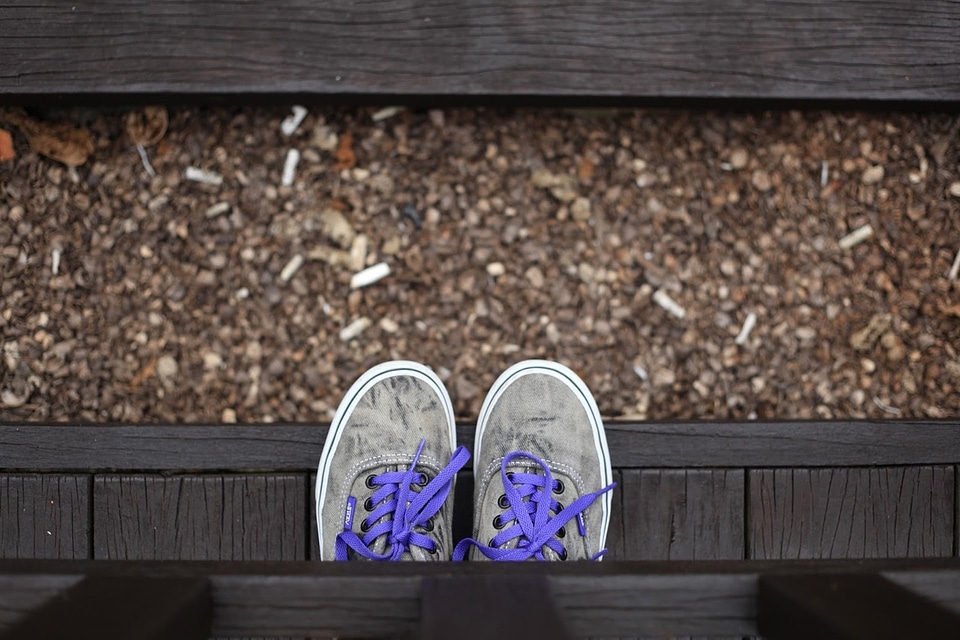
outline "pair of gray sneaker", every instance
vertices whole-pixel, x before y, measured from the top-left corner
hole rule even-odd
[[[512,366],[497,379],[483,403],[478,420],[474,445],[474,474],[475,484],[473,537],[462,540],[454,547],[451,527],[455,476],[471,457],[465,447],[457,447],[453,407],[449,395],[438,376],[423,364],[406,361],[385,362],[367,371],[352,386],[336,412],[319,463],[316,485],[317,522],[322,560],[500,560],[507,561],[599,559],[604,552],[611,507],[612,472],[602,420],[593,397],[581,379],[567,367],[553,362],[531,359]]]

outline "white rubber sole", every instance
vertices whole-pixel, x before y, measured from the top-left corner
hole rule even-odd
[[[324,536],[322,524],[322,510],[331,471],[330,462],[339,443],[344,428],[358,403],[368,390],[383,380],[398,376],[410,376],[424,381],[437,393],[444,405],[448,418],[451,452],[456,448],[456,431],[453,406],[448,392],[440,379],[434,371],[422,364],[410,361],[388,361],[375,366],[368,370],[350,387],[336,412],[328,433],[318,466],[315,491],[317,525],[321,560],[328,560],[324,556]],[[451,493],[454,488],[455,478],[451,485]]]
[[[478,418],[474,444],[474,476],[479,479],[480,443],[489,418],[489,413],[509,385],[525,375],[538,374],[548,375],[561,381],[571,389],[579,399],[593,426],[594,442],[602,477],[602,488],[612,483],[613,477],[609,451],[601,416],[594,398],[584,382],[569,368],[559,363],[542,360],[526,360],[513,365],[501,374],[493,384],[482,405]],[[599,550],[605,547],[612,505],[612,490],[600,496],[602,511],[602,523]]]

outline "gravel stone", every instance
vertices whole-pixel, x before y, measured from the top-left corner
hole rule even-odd
[[[879,183],[883,180],[885,173],[884,167],[880,165],[876,165],[868,168],[862,174],[861,180],[864,185],[874,185]]]
[[[148,176],[124,133],[124,114],[108,111],[84,115],[98,146],[74,178],[58,163],[25,151],[4,165],[0,178],[0,396],[5,420],[159,422],[303,422],[329,420],[349,385],[370,365],[393,358],[416,359],[445,374],[459,420],[475,420],[487,388],[505,367],[524,358],[553,358],[574,367],[594,392],[603,416],[666,419],[890,418],[960,416],[960,356],[957,338],[960,281],[948,277],[958,252],[958,144],[942,142],[955,119],[949,114],[794,112],[742,113],[624,110],[600,119],[553,111],[469,109],[412,110],[375,124],[368,109],[312,108],[290,140],[279,129],[291,108],[171,108],[167,136],[149,151],[157,176]],[[373,286],[350,292],[351,276],[384,261],[394,272]],[[295,188],[278,186],[287,148],[302,151]],[[185,167],[198,167],[222,177],[219,186],[187,181]],[[843,251],[837,240],[869,225],[870,239]],[[287,284],[278,277],[296,254],[308,260]],[[659,308],[655,295],[682,310],[682,320]],[[740,345],[735,341],[752,313],[757,321]],[[359,319],[361,330],[341,341],[341,332]],[[422,217],[419,230],[407,207]]]

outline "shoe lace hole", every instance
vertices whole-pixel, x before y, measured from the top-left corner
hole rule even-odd
[[[495,539],[493,536],[489,541],[488,546],[487,544],[488,547],[497,548],[497,547],[494,543]]]
[[[492,523],[495,529],[499,530],[503,528],[505,525],[500,515],[496,515],[493,520]]]
[[[368,532],[371,527],[370,526],[366,519],[363,519],[360,524],[360,528],[363,533]]]
[[[374,488],[375,486],[373,482],[376,476],[371,474],[366,477],[365,482],[365,486],[368,488]]]
[[[564,510],[564,506],[562,503],[558,502],[556,504],[556,509],[555,513],[559,513]]]
[[[423,530],[426,532],[432,532],[434,529],[434,523],[433,518],[430,518],[423,526]]]
[[[566,561],[568,558],[567,550],[564,547],[563,549],[560,555],[559,554],[559,559],[562,561]]]
[[[425,473],[420,473],[417,481],[415,484],[421,487],[423,487],[427,485],[429,481],[429,478]]]
[[[364,506],[365,511],[369,512],[373,511],[374,507],[374,503],[373,502],[372,497],[368,497],[365,501],[363,506]]]
[[[514,473],[512,472],[508,472],[506,475],[507,480],[512,483],[514,479]]]
[[[561,480],[556,480],[553,488],[553,492],[558,495],[562,494],[565,490],[565,486]]]
[[[558,538],[564,538],[566,534],[565,527],[561,527],[558,531],[557,534]]]
[[[507,509],[509,506],[506,495],[502,493],[500,497],[499,497],[497,502],[499,507],[503,509]]]

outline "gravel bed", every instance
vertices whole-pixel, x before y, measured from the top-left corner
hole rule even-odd
[[[152,178],[125,129],[123,112],[70,112],[93,133],[94,153],[75,170],[31,152],[24,137],[11,127],[17,157],[0,168],[0,420],[235,422],[328,421],[347,387],[364,369],[389,358],[416,359],[436,368],[449,387],[459,418],[475,418],[487,387],[510,363],[527,358],[557,359],[577,370],[594,392],[604,416],[647,419],[940,418],[960,415],[960,281],[949,276],[960,246],[960,144],[951,115],[910,113],[459,110],[310,109],[292,136],[280,130],[291,109],[170,109],[166,136],[144,152],[156,176]]]

